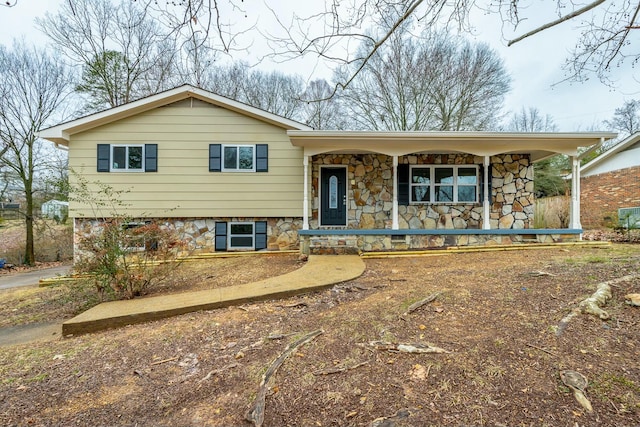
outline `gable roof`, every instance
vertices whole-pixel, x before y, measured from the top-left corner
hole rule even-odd
[[[622,152],[636,144],[640,142],[640,132],[636,132],[636,133],[619,142],[618,144],[593,159],[585,165],[581,167],[581,173],[585,173],[589,171],[606,160],[613,157],[617,154]],[[640,165],[640,159],[638,159],[638,165]]]
[[[39,136],[55,143],[67,146],[72,135],[89,130],[93,128],[129,117],[188,98],[194,98],[288,130],[311,130],[312,128],[303,124],[251,106],[190,85],[184,85],[122,105],[63,123],[40,131]]]

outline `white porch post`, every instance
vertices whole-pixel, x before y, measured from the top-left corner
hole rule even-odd
[[[483,222],[482,229],[486,230],[490,229],[490,205],[489,182],[489,174],[490,160],[490,156],[484,156],[483,169],[484,167],[483,182]]]
[[[572,166],[571,200],[570,209],[570,219],[569,228],[574,229],[581,229],[580,210],[580,162],[578,156],[571,156],[570,159]]]
[[[395,155],[392,157],[393,161],[393,190],[392,223],[392,230],[399,230],[398,209],[398,178],[397,174],[398,162],[398,157],[399,156]]]
[[[303,157],[303,230],[309,230],[309,210],[308,191],[309,187],[308,182],[308,171],[309,157],[305,154]]]

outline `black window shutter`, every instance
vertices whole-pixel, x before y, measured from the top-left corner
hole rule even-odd
[[[110,172],[110,144],[97,144],[97,172]]]
[[[255,250],[261,250],[267,248],[267,221],[256,221],[254,230],[255,234]]]
[[[408,164],[400,164],[397,166],[398,186],[398,205],[409,205],[410,201],[410,168]]]
[[[209,144],[209,172],[221,172],[221,144]]]
[[[215,222],[215,251],[227,251],[227,222]]]
[[[268,172],[268,144],[256,144],[256,172]]]
[[[158,169],[157,164],[157,154],[158,150],[157,148],[157,144],[145,144],[145,172],[157,172]]]

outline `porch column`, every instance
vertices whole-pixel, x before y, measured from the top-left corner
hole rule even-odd
[[[399,230],[398,209],[398,178],[397,174],[398,162],[398,157],[399,156],[395,155],[392,157],[393,161],[393,190],[392,223],[392,230]]]
[[[571,200],[570,205],[570,219],[569,228],[574,229],[581,229],[580,210],[580,162],[578,156],[571,156],[570,159],[572,166]]]
[[[484,156],[483,169],[484,167],[483,180],[483,222],[482,229],[486,230],[490,230],[490,205],[489,182],[489,178],[490,156]]]
[[[309,209],[308,192],[309,188],[308,181],[308,171],[309,157],[305,154],[303,157],[303,230],[309,230]]]

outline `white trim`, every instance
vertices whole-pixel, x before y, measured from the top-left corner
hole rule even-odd
[[[483,177],[483,223],[482,228],[486,230],[491,229],[490,222],[490,213],[491,195],[489,192],[489,173],[491,165],[490,164],[490,156],[484,156],[483,165],[484,172]]]
[[[309,186],[308,172],[309,166],[309,156],[305,155],[303,157],[303,230],[309,230],[309,198],[308,200]]]
[[[318,182],[318,222],[320,227],[343,227],[347,226],[348,222],[349,204],[348,183],[349,179],[348,168],[346,165],[320,165],[319,169]],[[322,223],[322,170],[329,168],[337,169],[338,168],[345,169],[345,180],[344,184],[345,196],[345,224],[334,224],[326,225]]]
[[[45,129],[39,132],[39,137],[46,139],[55,143],[67,146],[71,137],[75,134],[82,132],[166,105],[189,98],[195,98],[200,100],[288,130],[312,130],[313,128],[298,122],[268,112],[190,85],[184,85],[139,100],[80,118]]]
[[[399,131],[390,132],[370,131],[315,131],[289,130],[287,133],[293,146],[305,148],[307,155],[338,153],[348,153],[352,154],[373,153],[402,156],[411,154],[428,153],[434,154],[456,152],[472,154],[476,156],[488,156],[513,153],[530,155],[533,163],[557,154],[573,155],[579,147],[589,147],[600,142],[602,138],[607,139],[615,138],[618,134],[610,132],[542,133],[494,132],[431,132]]]
[[[121,225],[125,230],[125,236],[127,230],[131,230],[142,227],[147,225],[147,222],[141,221],[131,221]],[[146,251],[147,243],[146,239],[142,239],[142,246],[121,246],[121,249],[130,252],[142,252]],[[129,234],[127,237],[131,237]]]
[[[632,135],[617,144],[613,147],[596,157],[586,164],[581,167],[581,171],[583,175],[590,170],[608,158],[614,156],[614,155],[623,151],[637,143],[640,142],[640,132],[637,132]]]
[[[221,144],[221,172],[232,172],[236,173],[251,172],[256,172],[256,148],[255,144]],[[248,147],[252,149],[252,169],[243,169],[239,168],[240,156],[239,150],[243,147]],[[225,168],[225,148],[236,148],[236,168]]]
[[[392,225],[393,230],[399,230],[399,220],[398,197],[398,156],[392,156],[393,168],[393,188]]]
[[[439,164],[411,164],[409,174],[409,201],[410,205],[449,205],[454,204],[458,205],[473,204],[479,203],[479,166],[475,164],[463,164],[459,165]],[[474,201],[458,201],[458,190],[460,186],[465,187],[472,187],[472,185],[466,184],[458,184],[458,172],[460,168],[475,169],[476,183],[473,187],[475,187],[475,194]],[[453,169],[453,183],[449,184],[437,184],[435,181],[435,171],[438,169]],[[435,201],[436,189],[441,186],[448,187],[453,187],[453,201]],[[414,187],[429,185],[429,201],[413,201]],[[412,179],[414,169],[429,169],[429,184],[419,183],[414,183]]]
[[[145,172],[145,159],[146,155],[145,148],[145,144],[109,144],[110,148],[109,167],[109,172],[116,173],[120,172],[131,173],[136,173]],[[129,156],[129,147],[139,147],[142,149],[141,168],[130,169],[128,164]],[[126,147],[125,160],[125,168],[114,168],[114,147]]]
[[[227,224],[227,251],[236,250],[255,250],[255,221],[237,221],[231,222],[230,220]],[[231,245],[232,237],[248,237],[250,236],[252,240],[252,246],[238,246],[234,247]],[[252,225],[252,230],[251,234],[232,234],[231,229],[233,225]]]
[[[573,178],[571,184],[570,218],[569,228],[576,229],[580,229],[582,228],[580,220],[580,187],[579,183],[580,179],[580,163],[577,156],[572,156],[570,159],[572,167],[572,174]]]

